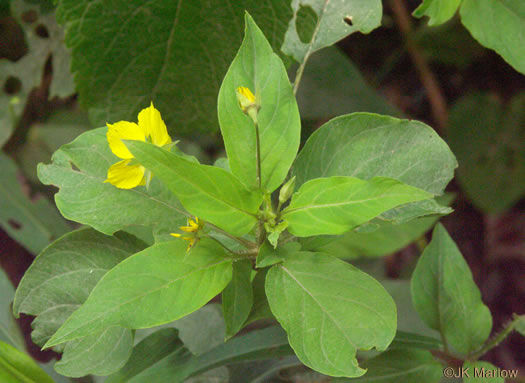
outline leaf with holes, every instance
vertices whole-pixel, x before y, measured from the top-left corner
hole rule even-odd
[[[478,349],[486,340],[490,333],[492,325],[492,318],[489,309],[482,303],[480,291],[473,280],[471,272],[457,247],[442,225],[438,223],[433,232],[432,241],[425,249],[413,273],[411,283],[411,289],[413,305],[421,318],[430,328],[440,331],[442,335],[453,348],[462,355],[466,355]]]
[[[332,119],[312,134],[299,154],[293,168],[297,187],[314,178],[336,176],[351,176],[366,180],[376,177],[389,177],[426,191],[435,195],[440,195],[452,178],[458,163],[447,145],[432,128],[420,122],[367,113],[354,113]],[[450,208],[439,205],[435,200],[426,200],[397,208],[382,215],[383,219],[400,222],[421,216],[433,214],[447,214],[451,212]]]
[[[497,52],[508,63],[515,69],[525,75],[525,55],[523,55],[523,43],[525,40],[525,3],[521,0],[507,0],[503,1],[483,0],[463,0],[460,9],[461,20],[463,24],[480,44]]]
[[[301,361],[309,367],[324,374],[335,376],[357,377],[362,375],[367,371],[359,367],[356,357],[357,350],[368,350],[374,347],[381,351],[385,350],[394,338],[396,329],[396,308],[394,302],[378,281],[351,265],[336,258],[322,254],[300,252],[288,256],[283,263],[275,265],[270,269],[266,278],[266,292],[272,312],[287,332],[290,344]]]
[[[273,51],[266,38],[251,17],[247,14],[244,40],[224,79],[219,93],[218,106],[219,121],[231,170],[248,188],[261,188],[267,192],[272,192],[283,182],[298,151],[300,138],[300,119],[297,104],[284,66],[281,60]],[[237,87],[247,87],[255,94],[255,101],[260,108],[257,114],[258,126],[240,109],[236,94]],[[257,163],[257,152],[260,156],[260,170]]]
[[[290,4],[281,0],[261,0],[229,1],[225,4],[206,0],[179,1],[147,0],[128,1],[119,0],[108,6],[103,1],[77,0],[59,0],[57,8],[57,18],[66,28],[66,41],[72,52],[72,64],[81,101],[88,107],[92,121],[99,126],[108,121],[133,120],[140,110],[153,101],[158,109],[163,111],[163,117],[172,132],[212,131],[217,129],[216,109],[217,95],[221,81],[242,38],[243,19],[245,10],[251,13],[271,39],[272,46],[277,49],[281,46],[287,22],[291,16]]]
[[[467,95],[460,99],[451,109],[449,123],[449,142],[457,156],[460,164],[458,171],[458,178],[463,190],[476,206],[487,213],[501,213],[513,206],[525,194],[525,147],[523,143],[525,139],[525,93],[522,92],[511,99],[510,103],[504,106],[490,94],[484,93]],[[477,116],[474,120],[471,116]]]
[[[229,172],[219,167],[198,164],[152,144],[138,141],[127,141],[126,145],[138,162],[158,177],[171,192],[178,197],[184,207],[192,214],[204,220],[212,223],[234,235],[241,236],[246,234],[252,229],[256,222],[256,216],[262,201],[262,194],[257,191],[250,191],[243,186],[236,177]]]
[[[119,160],[111,153],[106,137],[107,128],[100,128],[82,134],[72,142],[63,146],[53,155],[51,164],[38,164],[38,175],[43,184],[57,186],[60,190],[55,196],[56,205],[64,217],[80,223],[86,224],[108,235],[130,226],[139,225],[153,228],[156,233],[163,232],[168,234],[187,222],[185,213],[177,198],[154,177],[148,191],[145,186],[127,190],[119,189],[106,182],[108,168]]]
[[[318,235],[333,235],[341,234],[367,222],[388,210],[407,203],[432,198],[431,194],[393,179],[382,177],[376,177],[366,181],[353,177],[330,177],[314,179],[304,183],[301,187],[293,196],[289,205],[282,213],[282,219],[287,222],[289,232],[296,236],[303,237]]]
[[[428,16],[429,20],[428,25],[433,26],[441,24],[447,21],[453,17],[461,4],[461,0],[424,0],[419,6],[413,13],[414,17],[420,18],[424,16]]]
[[[70,62],[69,52],[63,43],[63,31],[56,23],[53,11],[45,13],[40,11],[38,5],[22,0],[12,0],[11,5],[11,13],[19,22],[24,31],[27,48],[27,53],[17,61],[11,62],[3,58],[0,59],[0,84],[2,88],[0,96],[0,148],[7,139],[24,110],[27,98],[32,89],[40,86],[44,73],[45,64],[50,56],[53,67],[53,75],[50,87],[50,97],[56,96],[65,97],[74,93],[74,86],[72,77],[69,70]]]
[[[110,327],[117,326],[133,329],[157,326],[180,318],[200,308],[226,287],[232,276],[232,260],[227,258],[223,248],[212,240],[202,239],[191,251],[191,256],[185,257],[187,244],[179,240],[160,243],[153,246],[128,258],[109,271],[99,282],[83,305],[75,311],[44,346],[49,347],[99,332]]]
[[[283,52],[291,56],[300,63],[306,60],[311,53],[323,48],[334,44],[345,37],[355,32],[368,33],[380,26],[382,14],[382,5],[380,0],[293,0],[292,5],[294,16],[290,21],[282,48]],[[306,12],[311,15],[310,19],[315,19],[314,27],[310,29],[310,33],[301,32],[301,25],[308,25],[312,23],[300,22]]]
[[[22,245],[33,254],[37,254],[52,241],[72,229],[65,220],[63,220],[48,200],[41,196],[35,201],[31,201],[26,192],[22,188],[21,181],[16,164],[4,153],[0,153],[0,195],[0,226],[14,239]]]

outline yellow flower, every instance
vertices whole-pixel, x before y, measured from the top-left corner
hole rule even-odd
[[[170,235],[177,238],[181,238],[189,242],[187,249],[188,252],[195,244],[199,239],[198,232],[204,225],[203,223],[199,223],[198,217],[195,217],[195,221],[190,218],[188,222],[187,226],[182,226],[178,228],[188,235],[183,235],[179,233],[170,233]]]
[[[256,102],[256,98],[249,88],[245,87],[238,87],[236,90],[236,94],[239,105],[242,111],[250,117],[257,124],[257,115],[259,107]]]
[[[111,151],[122,160],[111,166],[108,170],[107,179],[103,182],[108,182],[119,188],[126,189],[130,189],[140,185],[146,185],[146,180],[151,178],[151,174],[142,166],[134,161],[134,157],[121,140],[134,140],[153,143],[153,144],[161,147],[171,143],[171,139],[168,134],[166,126],[161,117],[160,113],[151,102],[150,106],[142,110],[138,116],[138,124],[133,122],[121,121],[114,124],[108,124],[107,138]]]

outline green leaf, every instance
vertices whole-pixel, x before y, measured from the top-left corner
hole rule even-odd
[[[480,44],[495,51],[508,63],[515,69],[525,75],[525,57],[522,53],[523,49],[523,42],[525,39],[525,6],[522,0],[507,0],[503,1],[481,0],[463,0],[460,9],[461,20],[463,24]]]
[[[0,341],[0,381],[7,383],[54,383],[52,379],[37,365],[31,357],[8,344]]]
[[[516,331],[517,331],[523,336],[525,336],[525,315],[522,315],[518,317],[518,320],[515,326]]]
[[[248,13],[245,18],[246,23],[244,40],[223,81],[218,97],[218,116],[231,171],[249,188],[258,188],[257,171],[257,135],[259,136],[261,168],[261,188],[267,192],[272,192],[283,182],[297,154],[300,140],[300,116],[294,95],[284,66],[280,58],[275,53],[263,34]],[[260,108],[257,115],[258,125],[258,134],[252,120],[241,109],[237,100],[236,91],[240,86],[249,88],[253,93]]]
[[[5,342],[21,350],[25,348],[24,338],[20,329],[13,316],[11,308],[11,304],[15,294],[15,290],[11,282],[0,267],[0,290],[2,293],[0,296],[0,341]]]
[[[33,202],[22,189],[18,176],[18,169],[15,163],[4,153],[0,152],[0,193],[0,226],[14,239],[34,254],[37,254],[52,241],[71,229],[69,225],[63,220],[48,200],[42,197]]]
[[[34,342],[41,346],[48,340],[75,310],[83,304],[91,291],[106,272],[130,255],[143,249],[146,245],[127,233],[118,233],[111,237],[99,233],[92,229],[85,228],[67,234],[50,245],[37,257],[25,274],[17,289],[13,310],[16,315],[23,313],[37,316],[32,325],[33,329],[32,336]],[[91,373],[101,375],[106,375],[119,369],[127,361],[133,345],[131,331],[115,327],[101,333],[97,333],[66,344],[61,361],[57,363],[56,368],[61,374],[69,376],[83,376]]]
[[[267,243],[264,243],[260,249],[256,259],[256,268],[262,268],[270,266],[274,264],[282,262],[286,257],[300,250],[301,246],[298,242],[289,242],[285,244],[276,248],[275,248]]]
[[[62,358],[55,365],[55,370],[62,375],[73,377],[81,377],[90,374],[105,376],[115,372],[124,366],[131,354],[133,347],[133,336],[130,330],[122,327],[112,327],[102,331],[100,334],[90,335],[80,339],[69,342],[66,344]]]
[[[420,122],[399,119],[367,113],[354,113],[331,120],[312,134],[299,154],[293,168],[293,173],[296,177],[297,187],[314,178],[336,176],[351,176],[366,180],[379,176],[393,178],[436,195],[442,194],[445,187],[452,178],[457,164],[454,156],[446,144],[432,128]],[[389,220],[401,221],[421,215],[450,213],[451,209],[440,206],[432,200],[428,200],[404,206],[391,212],[382,218]]]
[[[112,326],[120,326],[132,329],[157,326],[180,318],[200,308],[216,295],[221,292],[231,279],[231,260],[227,258],[223,248],[214,241],[202,239],[186,258],[186,242],[178,240],[157,244],[126,259],[104,275],[87,300],[78,310],[74,312],[45,345],[46,348],[71,340],[101,331]]]
[[[95,125],[122,120],[133,121],[139,111],[153,101],[172,131],[188,133],[207,130],[217,130],[216,108],[217,96],[221,82],[242,38],[244,11],[248,10],[271,38],[273,48],[279,48],[282,43],[287,21],[291,16],[290,4],[281,0],[249,0],[224,4],[202,0],[183,1],[145,0],[132,1],[118,0],[110,7],[101,3],[94,4],[89,0],[59,0],[57,10],[57,19],[66,26],[66,41],[72,52],[72,65],[81,100],[89,109],[91,118]]]
[[[525,194],[525,148],[522,144],[525,131],[525,91],[513,98],[507,106],[502,106],[500,102],[489,94],[485,93],[467,95],[459,100],[451,109],[450,114],[448,135],[450,144],[457,156],[460,166],[458,170],[458,179],[463,189],[471,201],[484,212],[491,213],[501,213],[508,209],[520,199]],[[476,120],[471,118],[477,116]]]
[[[443,368],[439,362],[435,360],[431,353],[425,350],[411,349],[399,350],[388,351],[378,356],[367,361],[362,365],[368,369],[367,374],[356,379],[333,379],[334,383],[358,382],[361,383],[370,382],[393,383],[419,383],[423,382],[428,383],[438,383],[443,375]]]
[[[282,49],[284,53],[293,57],[297,62],[302,63],[312,53],[323,48],[334,44],[338,41],[351,34],[358,31],[364,33],[368,33],[380,26],[382,14],[382,5],[380,0],[369,0],[365,2],[358,0],[334,0],[330,1],[322,0],[292,0],[292,7],[294,11],[294,15],[289,23]],[[298,34],[297,25],[298,24],[297,15],[303,7],[309,7],[317,16],[317,22],[310,40],[311,41],[303,42]]]
[[[400,116],[401,112],[389,104],[387,100],[379,95],[366,81],[356,65],[336,46],[325,49],[311,56],[305,68],[297,95],[297,99],[302,119],[325,119],[348,113],[364,111],[369,112]]]
[[[253,296],[251,280],[250,278],[252,269],[252,264],[251,260],[247,259],[238,261],[233,264],[233,274],[232,279],[228,285],[224,290],[222,294],[222,305],[226,327],[225,341],[235,335],[243,326],[252,308],[253,302]]]
[[[248,363],[240,363],[229,366],[230,374],[230,379],[229,383],[260,383],[269,382],[269,379],[275,376],[279,376],[279,372],[290,368],[302,366],[302,363],[294,356],[285,357],[274,360],[259,361]]]
[[[166,185],[179,199],[184,207],[192,214],[212,223],[234,235],[241,236],[249,232],[256,223],[256,214],[262,201],[261,193],[248,191],[231,173],[221,168],[191,162],[175,154],[154,145],[138,141],[128,141],[126,145],[141,164],[148,169]]]
[[[38,176],[44,184],[57,186],[60,190],[55,196],[56,205],[65,217],[74,221],[91,226],[97,230],[109,235],[128,226],[139,225],[153,227],[156,232],[174,232],[181,225],[185,224],[186,220],[182,207],[173,194],[168,190],[154,177],[148,191],[144,186],[128,190],[119,189],[108,183],[104,183],[107,177],[107,170],[113,164],[120,160],[111,153],[106,137],[107,128],[101,128],[86,132],[69,144],[62,146],[53,156],[52,163],[48,165],[38,164]]]
[[[105,383],[126,383],[130,379],[144,371],[171,354],[177,354],[180,359],[184,360],[192,354],[185,348],[183,343],[179,339],[177,330],[173,328],[166,328],[157,331],[145,338],[133,348],[133,352],[127,363],[121,370],[110,376],[106,379]]]
[[[57,96],[64,97],[71,95],[74,91],[73,80],[69,70],[70,60],[69,53],[63,43],[63,31],[56,23],[53,12],[45,13],[40,12],[39,7],[22,0],[11,0],[11,13],[19,22],[24,31],[27,53],[21,58],[13,63],[5,58],[0,58],[0,84],[2,88],[0,92],[0,148],[7,141],[23,112],[28,97],[32,89],[40,86],[44,73],[46,61],[51,57],[53,72],[51,80],[49,97]],[[24,21],[22,15],[27,12],[33,12],[36,17],[32,22]],[[38,32],[40,26],[48,32],[48,37],[42,37]],[[6,92],[6,85],[9,83],[20,86],[14,86],[11,92]]]
[[[319,372],[333,376],[341,376],[354,377],[363,375],[366,371],[359,367],[355,356],[357,350],[368,350],[374,347],[381,351],[386,349],[395,336],[396,324],[396,310],[394,302],[379,282],[349,264],[330,256],[314,253],[300,252],[289,256],[283,263],[275,265],[270,269],[266,279],[266,292],[272,312],[287,332],[290,344],[301,361],[306,365]]]
[[[440,349],[442,345],[441,341],[434,338],[412,333],[401,331],[397,331],[396,335],[393,341],[389,347],[389,351],[401,349],[405,350],[410,349],[420,349],[433,350]],[[398,317],[401,317],[402,313],[398,313]]]
[[[473,280],[471,272],[456,245],[442,225],[438,224],[434,229],[432,241],[425,249],[417,265],[412,277],[411,284],[412,299],[415,308],[421,318],[429,327],[441,332],[447,341],[455,350],[464,355],[476,350],[483,344],[490,334],[492,323],[492,319],[489,309],[482,303],[480,291]]]
[[[504,383],[505,381],[504,377],[501,376],[499,368],[488,362],[482,361],[478,361],[472,362],[466,361],[463,367],[463,370],[467,376],[463,376],[463,383]],[[509,373],[513,370],[510,370]]]
[[[393,179],[382,177],[375,177],[368,181],[361,180],[353,177],[330,177],[314,179],[307,182],[295,193],[290,204],[283,212],[282,218],[288,223],[288,230],[293,234],[300,237],[328,234],[341,234],[372,219],[384,212],[399,205],[430,198],[431,194]]]
[[[269,270],[269,268],[265,268],[257,271],[255,276],[252,281],[253,298],[254,302],[250,313],[244,325],[245,326],[255,321],[263,319],[275,319],[272,313],[266,296],[265,287],[265,282],[267,273]]]
[[[438,25],[444,23],[453,17],[460,5],[462,0],[423,0],[422,4],[411,14],[415,17],[420,18],[424,16],[429,16],[428,26],[433,26]]]

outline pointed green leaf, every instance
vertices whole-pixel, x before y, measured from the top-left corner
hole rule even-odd
[[[8,344],[0,341],[0,381],[4,383],[54,383],[52,378],[43,371],[35,362],[31,357]]]
[[[334,44],[338,41],[351,34],[358,31],[364,33],[368,33],[380,26],[382,15],[382,5],[380,0],[369,0],[365,1],[359,0],[292,0],[292,7],[294,11],[294,15],[289,23],[282,49],[284,53],[291,56],[300,63],[310,54],[320,49]],[[302,41],[297,28],[298,24],[297,17],[300,11],[304,7],[308,7],[316,14],[317,18],[310,40]]]
[[[299,252],[287,257],[283,263],[275,265],[270,269],[266,279],[266,292],[272,312],[287,332],[290,344],[301,361],[308,366],[319,372],[333,376],[357,377],[363,375],[366,371],[359,367],[356,358],[356,350],[368,350],[374,347],[381,351],[386,349],[395,336],[396,326],[396,308],[394,302],[378,281],[349,264],[330,256],[315,253]]]
[[[52,241],[72,229],[60,216],[56,210],[46,198],[40,198],[36,201],[32,201],[22,189],[18,175],[18,169],[15,163],[4,153],[0,152],[0,194],[0,226],[14,239],[22,245],[33,254],[37,254]]]
[[[463,367],[463,370],[467,376],[463,376],[463,383],[504,383],[505,381],[504,377],[500,373],[501,370],[489,362],[481,361],[470,362],[466,361]],[[512,370],[507,370],[508,373],[512,373]]]
[[[354,113],[349,115],[337,117],[326,123],[312,134],[299,154],[293,168],[293,173],[297,178],[297,187],[314,178],[336,176],[350,176],[366,180],[376,177],[386,177],[393,178],[436,195],[440,195],[452,178],[457,164],[454,156],[447,145],[432,128],[420,122],[400,119],[368,113]],[[383,215],[384,220],[404,221],[408,218],[431,214],[447,214],[451,212],[450,208],[437,205],[436,201],[426,200],[401,207]]]
[[[383,177],[377,177],[367,181],[352,177],[330,177],[311,180],[302,185],[298,192],[294,195],[290,204],[283,212],[282,218],[289,223],[288,230],[293,234],[300,237],[328,234],[341,234],[368,221],[386,211],[394,207],[411,202],[431,198],[432,195],[423,190],[404,184],[396,180]]]
[[[523,54],[523,42],[525,39],[525,3],[521,0],[507,0],[503,1],[483,0],[463,0],[460,9],[461,20],[463,24],[480,44],[497,52],[508,63],[515,69],[525,75],[525,57]]]
[[[298,109],[286,71],[281,59],[277,56],[261,31],[250,16],[246,15],[245,19],[246,23],[244,40],[224,79],[219,93],[218,106],[219,121],[231,170],[248,188],[258,188],[256,156],[256,129],[252,120],[241,109],[237,100],[236,91],[238,87],[248,87],[256,98],[256,103],[261,107],[257,114],[260,146],[261,168],[261,188],[268,192],[274,191],[284,180],[299,148],[300,134],[300,119]]]
[[[252,264],[251,260],[247,259],[238,261],[233,264],[233,274],[232,279],[228,285],[224,290],[222,294],[222,305],[226,327],[226,340],[235,335],[242,327],[251,311],[253,303],[253,296],[251,280],[250,278],[252,269]]]
[[[489,309],[482,303],[480,291],[473,280],[471,272],[456,245],[442,225],[438,223],[433,232],[432,241],[425,249],[414,271],[411,282],[411,290],[414,307],[423,321],[430,327],[441,332],[449,344],[458,352],[465,355],[478,349],[489,336],[492,325],[492,319]]]
[[[419,18],[425,16],[429,17],[428,25],[433,26],[441,24],[447,21],[452,18],[455,14],[461,3],[461,0],[423,0],[423,1],[415,11],[414,9],[413,16]]]
[[[108,235],[132,225],[141,225],[155,228],[156,232],[160,231],[167,232],[174,231],[186,221],[181,205],[172,193],[162,186],[158,179],[153,178],[148,191],[144,186],[128,190],[119,189],[108,183],[104,183],[107,177],[108,168],[119,160],[110,150],[106,137],[107,128],[100,128],[82,134],[72,142],[61,147],[53,156],[51,165],[38,164],[38,176],[44,184],[57,186],[60,190],[55,196],[56,205],[65,217],[74,221],[88,225]]]
[[[100,281],[90,295],[87,301],[70,317],[44,346],[49,347],[74,339],[98,332],[113,326],[120,326],[132,329],[150,327],[170,322],[186,315],[200,308],[216,295],[221,292],[231,279],[231,261],[227,258],[222,247],[213,241],[203,239],[186,257],[186,241],[176,240],[160,243],[130,257],[109,271]]]
[[[368,370],[365,375],[356,379],[334,379],[333,383],[348,383],[352,382],[363,383],[381,382],[382,383],[439,383],[443,375],[443,367],[428,351],[415,349],[407,349],[405,350],[398,350],[388,351],[363,363]]]
[[[130,330],[122,327],[112,327],[104,330],[101,333],[87,336],[78,340],[71,341],[66,344],[62,358],[55,365],[55,370],[62,375],[72,377],[81,377],[90,374],[105,376],[115,372],[124,366],[131,354],[133,347],[133,336]]]
[[[126,145],[141,164],[148,169],[166,185],[179,199],[184,207],[192,214],[212,223],[234,235],[241,236],[249,232],[256,223],[256,214],[262,201],[261,193],[248,191],[231,173],[221,168],[191,162],[175,154],[154,145],[138,141],[128,141]]]

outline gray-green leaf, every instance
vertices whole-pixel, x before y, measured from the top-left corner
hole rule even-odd
[[[249,232],[256,223],[256,214],[262,201],[262,194],[256,191],[251,192],[243,186],[236,177],[229,172],[221,168],[207,165],[203,165],[189,161],[175,154],[154,145],[138,141],[128,141],[126,145],[141,164],[148,169],[166,185],[179,199],[185,208],[192,214],[212,223],[234,235],[241,236]]]
[[[405,184],[396,180],[384,177],[376,177],[366,181],[353,177],[329,177],[314,179],[306,182],[294,195],[290,204],[283,212],[282,218],[288,223],[288,230],[293,234],[301,237],[328,234],[326,235],[341,234],[374,218],[390,209],[407,203],[432,198],[431,194],[425,191]]]
[[[140,225],[154,228],[156,232],[174,232],[178,227],[187,221],[181,205],[174,195],[168,190],[154,176],[148,191],[144,186],[128,190],[119,189],[109,183],[105,183],[108,168],[120,160],[111,153],[106,137],[107,128],[101,128],[83,133],[72,142],[61,147],[53,156],[51,165],[38,164],[38,176],[44,184],[57,186],[60,190],[55,196],[56,205],[65,217],[74,221],[89,225],[101,232],[110,235],[119,230],[134,225]]]
[[[257,147],[257,132],[253,121],[241,109],[237,100],[236,91],[238,87],[248,87],[255,96],[255,101],[260,108],[257,115],[260,148],[261,174],[260,184],[262,189],[268,192],[274,191],[284,180],[299,148],[300,136],[300,119],[297,104],[284,66],[280,58],[275,54],[266,38],[250,16],[246,14],[245,38],[223,81],[219,94],[218,107],[219,121],[231,170],[248,188],[259,188],[256,157]]]
[[[473,280],[471,272],[456,245],[442,225],[438,224],[434,230],[432,240],[423,253],[412,276],[411,285],[412,298],[414,306],[419,315],[428,326],[441,332],[449,344],[458,352],[465,355],[478,349],[489,336],[492,325],[492,318],[489,309],[482,303],[480,291]]]
[[[198,309],[223,290],[232,277],[232,261],[227,258],[223,248],[212,240],[203,239],[192,249],[190,254],[186,257],[186,241],[176,240],[157,244],[126,259],[107,273],[96,286],[85,303],[66,321],[46,344],[46,348],[71,340],[101,331],[112,326],[120,326],[132,329],[157,326],[180,318]]]
[[[284,262],[273,266],[268,273],[266,280],[266,292],[272,312],[287,332],[290,344],[301,361],[308,366],[319,372],[333,376],[357,377],[363,375],[366,371],[360,368],[355,357],[357,350],[368,350],[374,347],[381,351],[386,349],[395,336],[396,326],[396,308],[394,302],[379,282],[351,265],[333,257],[321,254],[300,252],[288,256]]]

